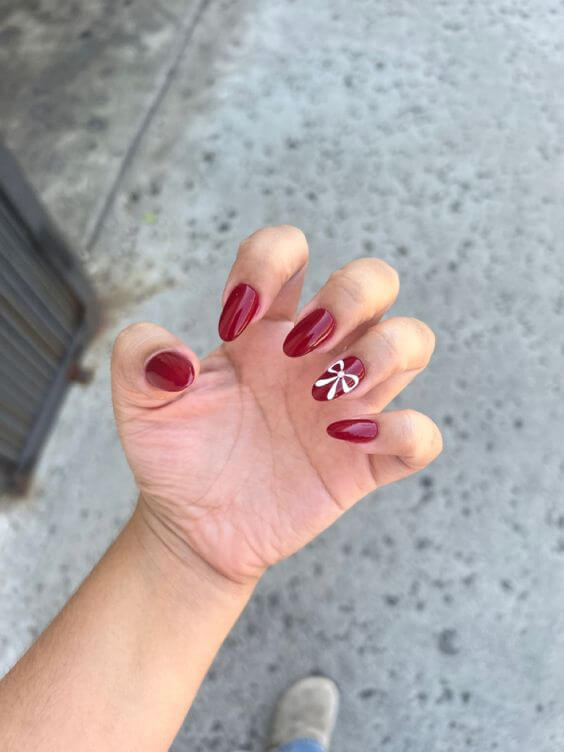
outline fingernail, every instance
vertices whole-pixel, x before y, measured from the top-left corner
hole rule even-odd
[[[294,327],[287,336],[283,344],[283,350],[285,354],[291,357],[297,357],[302,356],[310,352],[316,348],[332,334],[335,328],[336,324],[334,317],[327,309],[321,308],[315,310],[309,314]]]
[[[354,390],[365,376],[365,369],[361,360],[354,356],[350,356],[335,362],[324,372],[314,384],[312,390],[312,396],[319,401],[329,401]]]
[[[331,424],[327,427],[327,432],[331,437],[342,440],[357,443],[367,442],[377,438],[379,431],[379,427],[376,421],[356,419],[338,421]]]
[[[194,369],[191,362],[183,355],[174,351],[166,351],[155,354],[148,362],[145,367],[146,380],[153,386],[162,390],[174,392],[183,390],[191,384],[194,379]]]
[[[259,306],[259,296],[255,289],[247,284],[241,283],[236,286],[231,292],[223,308],[220,318],[218,328],[220,337],[225,341],[231,341],[238,337],[245,329],[251,321]]]

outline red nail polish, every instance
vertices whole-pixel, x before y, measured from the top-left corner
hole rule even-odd
[[[259,306],[259,297],[257,292],[249,285],[242,283],[236,286],[231,292],[223,308],[220,318],[218,328],[220,337],[225,341],[231,341],[238,337],[249,324],[256,312]]]
[[[147,380],[151,385],[163,390],[174,392],[183,390],[191,384],[194,379],[194,369],[191,362],[183,355],[174,351],[165,351],[156,354],[148,361],[145,367],[145,372]]]
[[[317,347],[329,337],[334,331],[336,324],[334,317],[327,309],[320,308],[310,313],[295,326],[287,336],[283,344],[283,349],[285,354],[291,357],[297,357],[302,356],[310,352]]]
[[[379,427],[376,421],[359,419],[351,419],[338,421],[331,424],[327,427],[327,433],[332,437],[338,439],[356,443],[368,442],[376,438],[379,432]]]
[[[312,390],[312,395],[316,400],[323,401],[329,401],[354,390],[365,376],[365,369],[361,360],[353,355],[339,360],[332,364],[319,378],[314,384]]]

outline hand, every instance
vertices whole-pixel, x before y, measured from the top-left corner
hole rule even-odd
[[[271,565],[297,551],[336,520],[346,510],[372,490],[422,469],[440,453],[443,445],[438,427],[427,417],[412,410],[380,412],[427,365],[434,348],[434,335],[426,324],[411,318],[382,318],[398,296],[398,274],[383,261],[369,258],[355,260],[336,272],[294,320],[309,254],[304,234],[293,226],[260,229],[242,243],[225,288],[220,330],[224,343],[202,360],[172,334],[158,326],[144,322],[126,328],[116,340],[112,362],[113,401],[120,438],[141,492],[140,505],[147,523],[180,555],[185,547],[224,576],[237,582],[254,581]]]

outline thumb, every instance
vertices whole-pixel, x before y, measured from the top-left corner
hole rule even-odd
[[[162,406],[175,400],[193,384],[199,372],[199,361],[194,352],[185,345],[175,336],[160,326],[150,323],[137,323],[127,327],[118,336],[114,344],[112,355],[112,393],[114,408],[118,417],[130,408],[153,408]]]

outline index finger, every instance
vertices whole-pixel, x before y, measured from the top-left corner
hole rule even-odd
[[[240,244],[236,259],[227,280],[223,294],[223,307],[218,326],[220,337],[225,341],[232,341],[242,333],[250,323],[267,317],[293,319],[299,300],[308,258],[308,247],[304,232],[288,224],[259,229]]]

